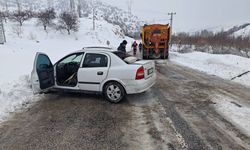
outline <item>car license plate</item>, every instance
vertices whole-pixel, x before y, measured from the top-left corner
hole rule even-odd
[[[153,72],[153,68],[149,68],[151,69],[148,69],[148,75],[152,74]]]

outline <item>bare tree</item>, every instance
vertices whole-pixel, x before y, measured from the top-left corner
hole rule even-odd
[[[64,13],[61,13],[59,17],[59,20],[58,24],[59,22],[58,29],[61,30],[67,30],[67,31],[70,36],[71,31],[77,32],[79,28],[79,22],[78,18],[75,14],[66,12],[62,12]]]
[[[5,10],[8,11],[8,0],[5,0]]]
[[[75,13],[75,1],[74,0],[70,0],[70,9],[71,13]]]
[[[19,23],[20,26],[22,26],[24,21],[26,21],[30,19],[31,17],[31,15],[29,11],[16,11],[11,14],[10,15],[10,19]]]
[[[47,0],[47,5],[48,9],[50,9],[54,8],[54,0]]]
[[[77,12],[80,19],[82,16],[89,17],[87,16],[91,13],[91,9],[88,4],[90,3],[85,0],[77,0]]]
[[[56,17],[56,13],[55,13],[54,9],[48,9],[39,13],[38,14],[38,23],[42,24],[44,28],[45,32],[47,30],[47,26],[52,25],[53,21]]]
[[[8,9],[8,0],[0,0],[0,9],[1,7],[0,14],[0,21],[1,19],[5,21],[5,24],[7,22],[8,14],[9,14]]]
[[[30,12],[34,12],[36,8],[37,4],[33,3],[35,2],[31,0],[19,0],[21,3],[21,5],[25,6],[25,10],[29,10]]]
[[[127,0],[128,12],[129,15],[133,14],[132,13],[132,7],[133,1],[131,0]]]
[[[18,37],[22,37],[21,36],[23,32],[22,27],[18,25],[13,25],[12,28],[12,32],[18,36]]]
[[[16,2],[17,7],[18,11],[21,11],[21,7],[20,0],[15,0]]]
[[[5,21],[6,24],[7,21],[7,17],[8,19],[9,15],[7,11],[0,11],[0,21],[1,19]]]
[[[91,7],[88,5],[92,3],[90,3],[85,0],[78,0],[78,2],[80,5],[81,11],[81,15],[83,15],[85,17],[89,17],[89,15],[90,15],[92,11],[92,7]]]
[[[92,4],[92,18],[93,26],[93,30],[95,30],[96,25],[96,21],[94,21],[98,18],[96,18],[97,14],[97,2],[96,1],[92,1],[91,6]]]
[[[80,0],[78,0],[77,8],[77,12],[80,19],[82,16],[82,1]]]

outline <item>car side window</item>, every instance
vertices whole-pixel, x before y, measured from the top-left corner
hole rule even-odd
[[[52,65],[50,60],[46,55],[42,54],[40,54],[37,59],[36,69],[41,70],[50,68]]]
[[[89,53],[87,54],[86,54],[82,67],[85,68],[101,67],[107,67],[108,65],[108,58],[107,56],[102,54],[97,54]]]
[[[73,63],[80,64],[81,61],[83,56],[83,53],[75,53],[77,54],[73,54],[66,57],[59,62],[58,65],[68,64],[69,63]]]

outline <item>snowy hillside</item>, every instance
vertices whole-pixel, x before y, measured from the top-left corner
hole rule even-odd
[[[239,37],[237,36],[249,37],[250,35],[250,25],[238,31],[233,33],[234,36]]]
[[[96,31],[92,30],[92,19],[81,18],[80,21],[80,28],[78,32],[71,35],[50,29],[46,32],[44,31],[42,26],[37,26],[37,20],[35,19],[25,22],[22,28],[20,38],[16,33],[16,24],[11,22],[5,23],[7,43],[4,45],[0,45],[0,66],[1,70],[0,75],[0,101],[1,105],[0,112],[0,121],[10,112],[14,111],[19,108],[27,105],[39,99],[33,96],[30,84],[29,78],[33,65],[33,63],[36,52],[43,52],[47,54],[54,63],[65,55],[74,51],[82,49],[83,47],[92,46],[107,46],[107,40],[110,40],[110,46],[116,49],[122,40],[126,39],[130,45],[133,39],[126,37],[121,31],[121,27],[110,24],[105,21],[96,21]],[[129,51],[129,45],[127,49]]]
[[[124,38],[131,42],[131,39],[126,37],[123,35],[119,26],[115,26],[104,21],[96,21],[97,28],[94,32],[92,29],[92,20],[83,18],[79,21],[81,22],[79,32],[73,34],[69,36],[67,34],[57,31],[50,29],[47,34],[41,26],[36,26],[36,18],[30,21],[25,23],[22,29],[23,34],[21,34],[19,38],[15,32],[16,25],[10,22],[6,26],[6,31],[7,41],[6,45],[0,45],[2,55],[6,55],[7,59],[11,59],[11,56],[15,56],[16,60],[19,56],[22,62],[28,62],[17,72],[24,74],[31,70],[31,61],[32,60],[34,55],[37,51],[41,51],[46,53],[51,54],[51,58],[54,63],[58,58],[59,58],[67,53],[77,50],[87,46],[93,46],[97,45],[102,46],[106,46],[107,40],[109,40],[112,47],[116,48],[119,44]],[[3,80],[8,80],[11,76],[11,79],[15,79],[19,76],[15,74],[17,73],[6,74],[7,70],[0,73]],[[7,61],[4,59],[0,60],[1,63]],[[16,62],[12,65],[16,65]],[[30,57],[31,59],[26,59]],[[24,60],[21,59],[24,58]]]
[[[195,34],[195,33],[200,31],[205,30],[215,33],[223,32],[225,34],[229,36],[233,36],[238,37],[240,36],[245,37],[249,37],[250,35],[250,24],[248,23],[244,23],[246,24],[236,25],[225,25],[210,27],[205,28],[198,30],[188,31],[191,33]]]
[[[72,4],[71,5],[70,0],[53,0],[49,1],[45,0],[19,0],[20,4],[20,6],[19,6],[21,10],[29,10],[33,12],[38,12],[47,8],[49,8],[53,7],[55,10],[57,14],[58,14],[65,11],[72,11],[76,13],[80,18],[83,17],[93,18],[93,9],[95,12],[95,19],[99,20],[103,20],[103,19],[110,23],[117,25],[121,26],[120,27],[126,35],[130,35],[131,37],[135,35],[139,35],[140,27],[142,23],[139,18],[132,14],[130,14],[122,9],[115,7],[101,1],[81,0],[77,0],[71,1],[74,3]],[[4,10],[8,9],[10,12],[18,9],[18,6],[16,0],[8,0],[7,7],[8,5],[7,9],[4,2],[0,0],[0,6]]]

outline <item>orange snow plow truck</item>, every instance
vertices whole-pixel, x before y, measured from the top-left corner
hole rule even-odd
[[[168,59],[169,53],[169,47],[170,37],[171,33],[169,24],[165,25],[159,24],[154,24],[152,25],[144,25],[141,32],[142,44],[143,47],[142,52],[143,59]]]

